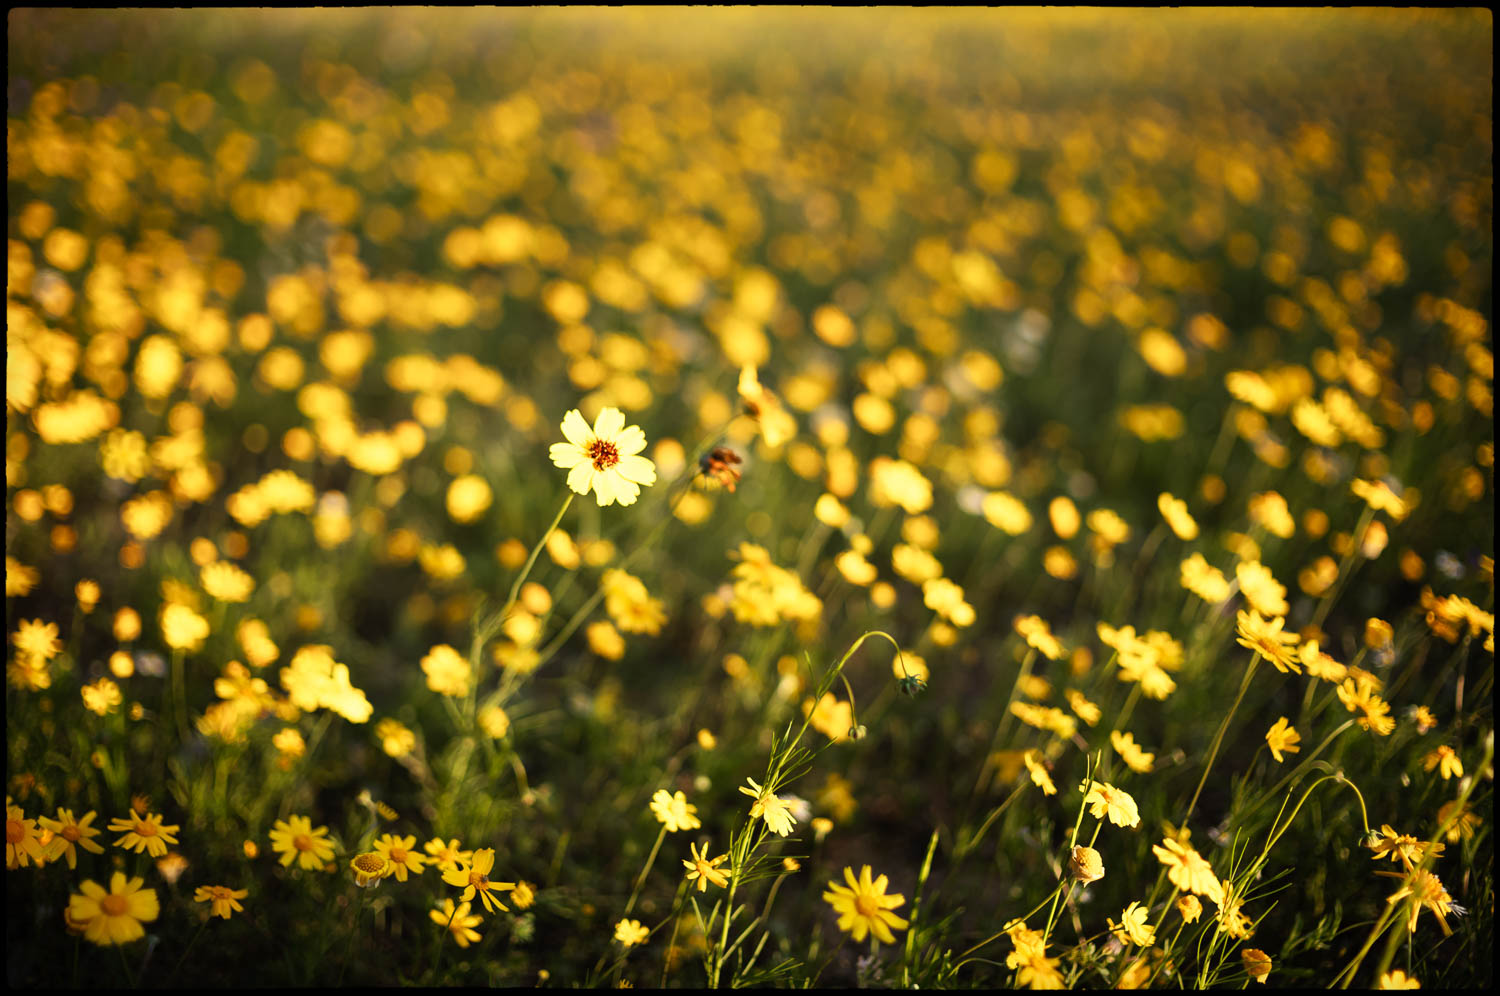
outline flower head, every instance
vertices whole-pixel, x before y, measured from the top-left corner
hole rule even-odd
[[[641,944],[649,937],[650,930],[635,919],[622,919],[616,924],[614,939],[627,948]]]
[[[1272,755],[1278,763],[1283,762],[1283,753],[1292,753],[1301,752],[1298,744],[1302,738],[1295,729],[1291,727],[1287,718],[1283,716],[1267,731],[1265,738]]]
[[[1153,852],[1163,864],[1168,866],[1168,879],[1181,890],[1211,899],[1217,904],[1223,904],[1224,892],[1223,887],[1207,861],[1193,848],[1168,836],[1160,845],[1152,845]]]
[[[351,859],[350,866],[355,876],[355,884],[361,888],[372,888],[395,871],[395,864],[377,851],[359,853]]]
[[[73,923],[84,925],[84,934],[87,939],[101,946],[126,944],[144,936],[143,922],[155,921],[161,912],[156,890],[143,888],[145,879],[139,877],[127,878],[123,872],[114,872],[108,891],[92,880],[85,880],[80,887],[81,893],[71,895],[67,914]]]
[[[113,819],[108,828],[111,832],[124,832],[122,836],[114,842],[117,846],[133,849],[138,853],[147,852],[153,857],[161,857],[167,853],[168,845],[179,842],[174,835],[179,829],[178,825],[164,825],[160,815],[150,814],[143,816],[137,811],[132,811],[130,819]]]
[[[21,807],[13,805],[7,796],[6,868],[11,869],[26,867],[30,862],[41,866],[48,858],[48,848],[43,842],[35,819],[26,818]]]
[[[1299,641],[1297,634],[1282,632],[1286,620],[1279,616],[1268,619],[1263,618],[1260,613],[1253,609],[1247,612],[1242,610],[1237,613],[1238,643],[1265,658],[1281,672],[1301,673],[1301,669],[1293,655],[1293,649]]]
[[[593,491],[600,507],[618,502],[622,505],[632,505],[639,497],[641,485],[651,486],[656,480],[655,465],[648,459],[638,455],[646,446],[645,434],[638,426],[626,427],[623,414],[617,408],[605,407],[599,412],[592,430],[577,409],[568,411],[560,427],[568,442],[552,444],[549,454],[555,466],[569,471],[567,482],[570,489],[583,496]]]
[[[383,834],[372,843],[372,849],[392,863],[392,872],[398,880],[403,882],[407,880],[408,873],[420,874],[428,859],[416,851],[416,839],[413,834],[402,838],[392,834]]]
[[[1135,801],[1128,793],[1104,782],[1092,781],[1087,784],[1087,795],[1084,801],[1086,805],[1091,805],[1091,814],[1096,818],[1107,817],[1114,825],[1134,828],[1139,825],[1140,819]]]
[[[665,827],[668,832],[676,832],[686,829],[697,829],[702,825],[695,815],[696,807],[688,803],[682,790],[672,793],[660,788],[654,795],[650,803],[650,809],[656,817]]]
[[[284,866],[289,866],[296,860],[303,869],[318,871],[333,858],[335,851],[332,841],[327,839],[330,830],[325,826],[314,829],[308,817],[294,815],[285,820],[277,820],[269,834],[273,850],[281,854],[280,863]]]
[[[1454,903],[1447,891],[1437,876],[1423,869],[1415,869],[1409,876],[1394,872],[1376,872],[1381,875],[1403,879],[1401,888],[1387,899],[1393,904],[1409,896],[1408,932],[1414,933],[1421,910],[1425,907],[1431,910],[1445,936],[1451,936],[1452,930],[1446,919],[1447,914],[1461,915],[1467,911]]]
[[[1134,900],[1122,913],[1121,923],[1117,924],[1111,919],[1107,919],[1107,926],[1122,943],[1127,942],[1143,947],[1148,947],[1154,944],[1154,928],[1148,923],[1149,909]]]
[[[1072,848],[1069,863],[1069,875],[1080,883],[1087,884],[1102,879],[1105,873],[1101,855],[1092,847],[1077,845]]]
[[[231,916],[231,912],[244,912],[238,900],[248,897],[248,890],[236,890],[222,886],[204,886],[197,889],[194,896],[194,902],[211,902],[211,916],[218,916],[228,920]]]
[[[471,862],[460,864],[456,869],[445,872],[443,878],[447,884],[465,889],[460,898],[466,902],[471,901],[478,893],[487,911],[508,910],[495,893],[514,890],[514,883],[493,881],[488,877],[495,865],[495,851],[491,847],[474,850]]]
[[[1260,949],[1242,949],[1241,956],[1242,964],[1250,978],[1263,985],[1272,969],[1272,960],[1268,954]]]
[[[773,832],[781,836],[788,836],[796,820],[788,808],[788,803],[767,789],[763,790],[753,779],[746,778],[750,788],[740,786],[739,791],[755,799],[750,810],[750,818],[763,818],[768,828]]]
[[[445,899],[442,906],[430,911],[430,917],[433,922],[449,930],[458,946],[466,949],[469,944],[481,940],[482,936],[473,928],[482,923],[482,917],[477,914],[470,915],[471,906],[470,902],[460,902],[456,908],[452,899]]]
[[[892,928],[905,929],[908,925],[907,921],[890,912],[904,904],[904,896],[897,894],[886,895],[888,879],[884,874],[873,880],[870,866],[864,865],[857,880],[851,867],[846,867],[844,875],[847,886],[829,882],[829,891],[821,896],[839,915],[838,926],[840,930],[851,935],[856,943],[863,942],[867,934],[872,934],[880,943],[895,944]]]
[[[472,852],[461,849],[460,841],[456,838],[451,839],[445,843],[441,837],[435,837],[424,844],[423,849],[429,857],[429,861],[442,873],[456,870],[460,864],[470,863],[473,857]]]
[[[696,882],[697,891],[706,892],[709,884],[725,888],[728,883],[727,876],[716,867],[728,858],[727,854],[711,859],[707,858],[708,848],[706,843],[700,851],[696,844],[690,844],[691,860],[683,860],[683,864],[687,870],[685,877],[688,882]]]
[[[48,860],[52,860],[65,855],[70,869],[76,868],[77,858],[76,848],[81,847],[92,853],[103,853],[104,848],[90,839],[100,834],[101,830],[90,825],[96,817],[96,812],[89,811],[80,819],[75,819],[71,810],[59,807],[56,819],[40,816],[37,821],[41,827],[52,832],[54,838],[49,846]]]

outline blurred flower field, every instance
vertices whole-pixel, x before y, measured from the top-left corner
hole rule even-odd
[[[1493,982],[1493,22],[1486,11],[691,10],[13,11],[9,14],[6,601],[7,983],[14,987],[406,985],[1016,987],[1485,987]]]

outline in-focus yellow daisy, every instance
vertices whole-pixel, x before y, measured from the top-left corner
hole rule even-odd
[[[428,859],[416,851],[416,839],[413,834],[402,838],[392,834],[383,834],[372,843],[372,849],[391,862],[393,866],[392,871],[398,881],[406,881],[409,873],[420,875]]]
[[[1114,825],[1133,828],[1139,826],[1140,818],[1135,801],[1128,793],[1111,785],[1098,781],[1092,781],[1087,784],[1087,795],[1084,802],[1091,807],[1091,814],[1096,818],[1107,817]]]
[[[332,841],[327,839],[330,830],[325,826],[313,829],[309,817],[294,815],[285,820],[277,820],[269,834],[273,850],[281,854],[280,863],[284,866],[289,866],[296,860],[302,868],[317,871],[333,858],[335,851]]]
[[[482,922],[482,917],[477,914],[470,915],[471,903],[461,902],[456,908],[452,899],[445,899],[442,906],[429,912],[432,921],[448,929],[460,948],[467,948],[469,944],[481,940],[483,936],[473,929]]]
[[[728,880],[724,872],[718,870],[717,866],[728,858],[727,854],[711,859],[707,858],[708,848],[706,843],[701,850],[696,844],[690,844],[691,860],[683,860],[683,864],[687,870],[685,877],[688,882],[696,882],[697,891],[706,892],[709,883],[721,887],[727,887]]]
[[[665,827],[668,832],[676,832],[686,829],[697,829],[702,825],[695,815],[696,807],[688,803],[682,790],[672,793],[660,788],[654,795],[650,803],[650,809],[656,817]]]
[[[460,864],[456,870],[445,872],[443,879],[447,884],[465,889],[460,898],[463,902],[471,901],[478,893],[487,911],[509,910],[494,893],[513,890],[515,883],[491,881],[488,876],[493,869],[495,861],[495,851],[491,848],[484,848],[473,851],[472,863]]]
[[[104,848],[90,839],[100,834],[101,830],[90,825],[97,815],[94,811],[89,811],[80,819],[75,819],[71,810],[59,807],[56,819],[40,816],[37,822],[40,826],[52,832],[54,838],[49,846],[49,861],[65,856],[70,869],[76,868],[77,858],[76,848],[80,846],[92,853],[103,853]]]
[[[211,902],[211,916],[218,916],[226,920],[230,919],[232,912],[244,912],[238,900],[248,897],[248,890],[236,890],[222,886],[203,886],[197,888],[194,897],[195,902]]]
[[[355,876],[355,884],[361,888],[373,888],[395,871],[395,865],[383,855],[377,852],[372,851],[358,854],[351,859],[350,866]]]
[[[72,894],[67,911],[72,922],[84,925],[84,934],[87,939],[102,946],[126,944],[144,936],[143,922],[155,921],[161,912],[156,890],[143,888],[144,879],[140,877],[127,878],[123,872],[114,872],[108,892],[93,880],[86,880],[80,885],[81,894]]]
[[[134,849],[137,853],[146,852],[156,859],[167,853],[168,845],[178,843],[175,835],[180,825],[163,825],[161,816],[157,814],[141,815],[139,811],[132,811],[130,819],[113,819],[107,829],[112,832],[123,832],[123,836],[115,841],[116,846]]]
[[[6,847],[6,868],[11,869],[26,867],[30,862],[40,866],[48,859],[47,850],[42,841],[35,819],[26,818],[21,807],[13,805],[9,796],[7,796]]]
[[[908,925],[907,921],[890,912],[904,904],[904,896],[900,894],[886,895],[888,880],[886,874],[872,880],[871,866],[863,865],[857,881],[852,868],[846,866],[844,875],[847,886],[829,882],[829,891],[821,896],[839,915],[838,926],[840,930],[851,935],[856,943],[863,942],[867,934],[872,934],[880,943],[895,944],[892,928],[905,929]]]
[[[618,502],[623,506],[633,504],[640,494],[640,486],[654,484],[656,480],[655,466],[650,460],[639,455],[646,445],[645,435],[638,426],[626,427],[623,413],[613,407],[605,407],[599,412],[592,430],[577,409],[567,412],[560,427],[568,442],[552,444],[549,454],[555,466],[569,471],[567,482],[570,489],[583,496],[593,491],[600,507]]]
[[[764,790],[752,779],[747,778],[749,787],[740,786],[739,791],[755,799],[750,811],[750,818],[763,818],[768,828],[773,832],[781,836],[788,836],[796,820],[788,808],[788,803],[768,790]]]

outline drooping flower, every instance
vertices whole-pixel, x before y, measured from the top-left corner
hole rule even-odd
[[[851,936],[856,943],[863,942],[867,934],[872,934],[880,943],[895,944],[895,939],[891,929],[906,929],[909,922],[890,912],[904,904],[904,896],[900,894],[886,894],[888,879],[886,874],[872,880],[871,866],[863,865],[857,880],[851,867],[846,867],[844,874],[846,885],[828,882],[829,890],[821,896],[839,915],[838,928]]]
[[[640,486],[654,484],[656,480],[655,466],[650,460],[639,455],[646,445],[645,433],[637,426],[626,427],[623,413],[612,407],[605,407],[599,412],[592,430],[577,409],[567,412],[560,426],[567,442],[553,444],[548,453],[555,466],[569,471],[567,482],[570,489],[581,496],[593,491],[600,507],[618,502],[623,506],[633,504],[640,494]]]

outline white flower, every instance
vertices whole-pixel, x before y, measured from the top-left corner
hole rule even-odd
[[[653,485],[657,479],[654,464],[648,459],[638,455],[646,446],[645,433],[637,426],[625,427],[623,414],[617,408],[605,407],[599,412],[592,431],[578,409],[568,411],[560,427],[568,442],[552,444],[549,454],[556,467],[569,470],[567,484],[577,494],[587,494],[592,489],[600,507],[616,503],[629,506],[637,500],[641,485]]]

